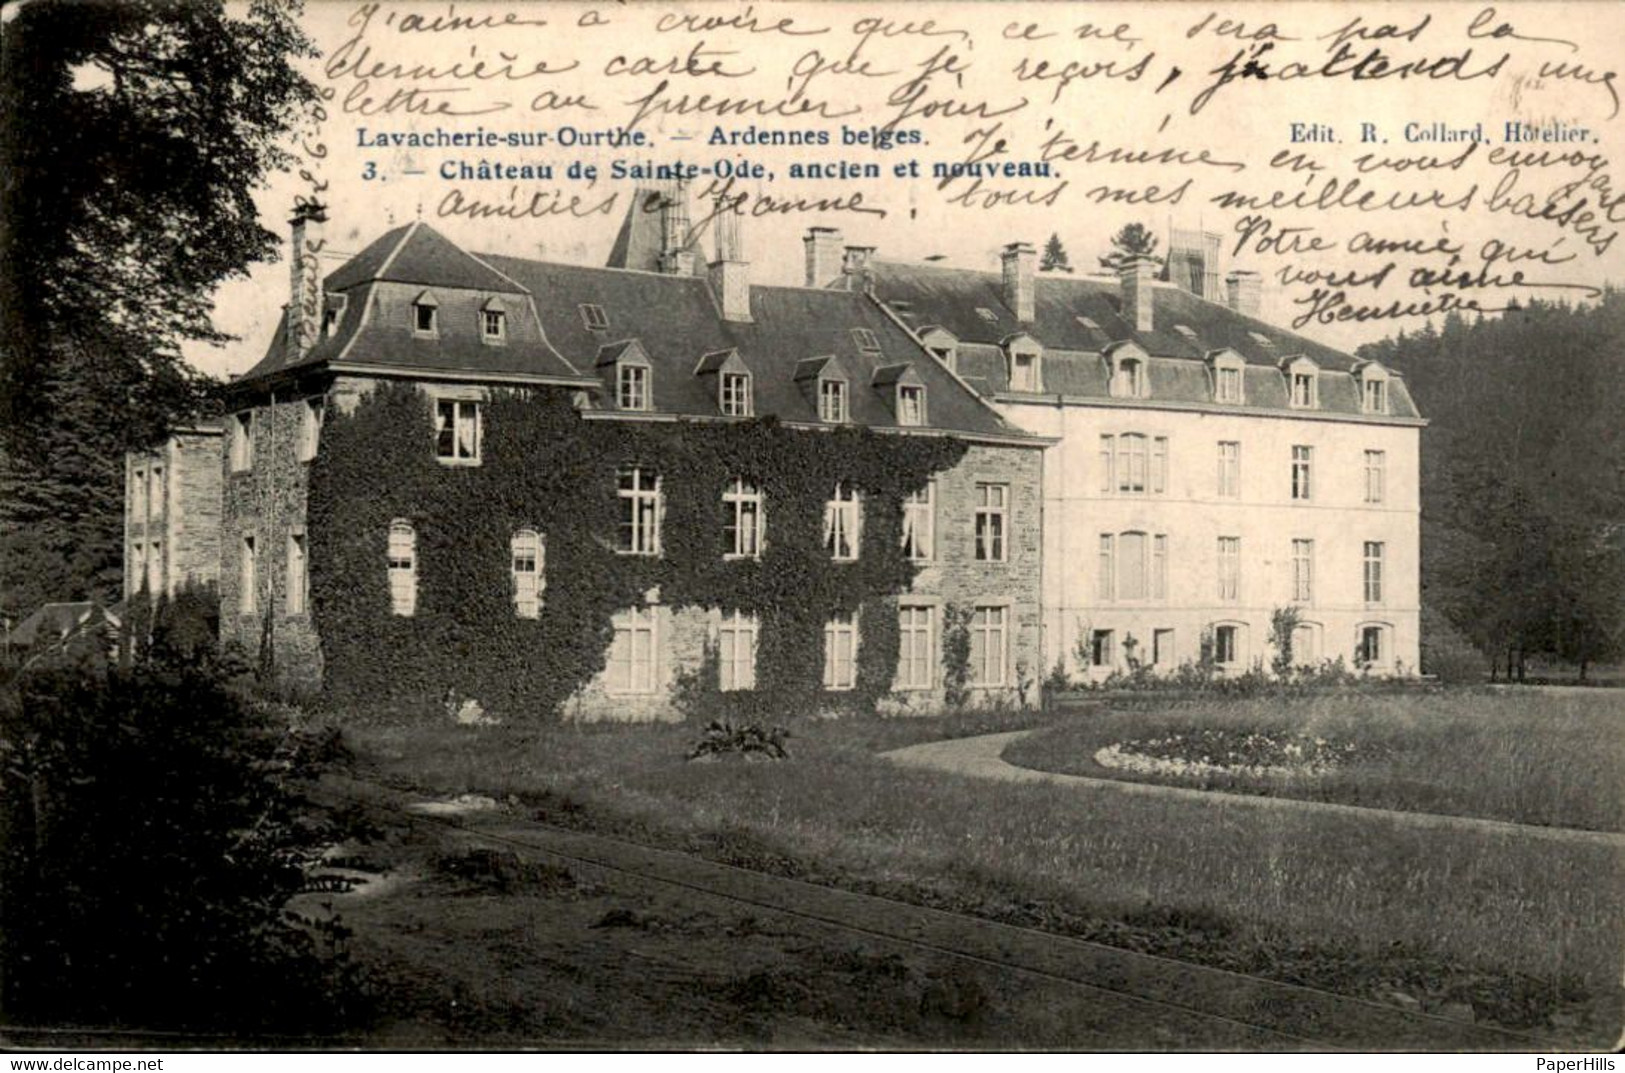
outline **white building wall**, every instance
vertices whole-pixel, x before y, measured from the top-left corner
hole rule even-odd
[[[1203,629],[1218,622],[1243,625],[1239,667],[1270,662],[1269,630],[1272,610],[1292,603],[1292,541],[1300,538],[1314,541],[1313,598],[1300,606],[1302,621],[1320,626],[1320,656],[1354,662],[1360,627],[1375,623],[1390,627],[1384,661],[1373,671],[1415,673],[1419,665],[1419,425],[1297,415],[1196,411],[1118,403],[1104,405],[1051,399],[1043,403],[1000,399],[998,409],[1026,431],[1057,438],[1044,467],[1046,576],[1044,610],[1046,667],[1062,659],[1071,673],[1099,678],[1108,672],[1079,666],[1075,644],[1092,630],[1114,630],[1114,664],[1125,666],[1123,639],[1133,633],[1140,658],[1149,661],[1154,630],[1174,630],[1172,664],[1198,660]],[[1100,534],[1128,531],[1168,536],[1168,581],[1164,598],[1133,601],[1103,599],[1097,582]],[[1168,438],[1168,480],[1163,494],[1103,493],[1099,437],[1134,433]],[[1239,597],[1226,602],[1219,597],[1218,539],[1223,535],[1241,538]],[[1241,443],[1239,496],[1218,496],[1218,442]],[[1385,549],[1383,599],[1366,603],[1363,567],[1365,542],[1380,541]],[[1314,447],[1312,500],[1291,499],[1292,446]],[[1385,451],[1385,501],[1374,506],[1364,502],[1366,450]]]

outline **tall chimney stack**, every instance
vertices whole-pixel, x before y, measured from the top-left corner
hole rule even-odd
[[[751,322],[749,267],[742,249],[740,217],[719,197],[715,219],[715,233],[716,256],[709,266],[709,282],[725,320],[737,322]]]
[[[842,268],[842,274],[851,278],[846,285],[848,289],[869,293],[873,293],[875,280],[871,261],[876,250],[875,246],[847,245],[844,249]]]
[[[1035,320],[1035,288],[1036,250],[1032,244],[1024,242],[1014,242],[1005,246],[1001,254],[1005,302],[1014,311],[1019,322],[1030,323]]]
[[[1262,279],[1259,273],[1246,270],[1235,270],[1226,275],[1227,304],[1236,312],[1256,318],[1261,315],[1262,293]]]
[[[842,239],[840,231],[834,228],[814,226],[809,228],[803,240],[806,258],[806,286],[824,288],[842,275],[841,261]]]
[[[1121,314],[1139,333],[1153,330],[1153,279],[1156,263],[1148,257],[1132,257],[1119,266],[1119,274],[1121,294]]]
[[[287,320],[285,353],[287,362],[295,362],[304,357],[320,340],[324,307],[323,282],[320,263],[320,254],[324,245],[323,228],[327,218],[325,207],[315,202],[300,202],[289,222],[291,233],[290,268],[290,296]]]
[[[661,204],[661,240],[660,271],[666,274],[692,275],[694,270],[694,254],[691,244],[687,181],[678,178],[663,192]]]

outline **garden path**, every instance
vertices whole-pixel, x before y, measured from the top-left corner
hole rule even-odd
[[[1625,848],[1625,834],[1526,824],[1476,818],[1412,812],[1295,799],[1204,790],[1041,771],[1018,766],[1005,761],[1002,755],[1008,744],[1035,731],[1025,730],[926,743],[879,754],[884,758],[901,765],[1008,782],[1049,783],[1126,794],[1186,800],[1211,804],[1217,799],[1226,805],[1272,810],[1316,810],[1390,821],[1406,825]]]

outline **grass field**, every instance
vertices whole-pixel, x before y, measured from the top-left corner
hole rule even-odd
[[[440,725],[355,727],[349,736],[372,773],[434,793],[478,792],[517,799],[549,822],[603,831],[740,865],[1048,929],[1147,952],[1436,1009],[1470,1004],[1476,1016],[1512,1025],[1569,1024],[1596,1040],[1618,1029],[1622,859],[1615,849],[1487,834],[1421,830],[1363,817],[1234,809],[1217,795],[1211,803],[1126,797],[1111,790],[989,783],[892,765],[874,753],[915,741],[1030,725],[1037,716],[797,722],[788,762],[688,764],[684,758],[699,729],[688,725],[556,725],[475,729]],[[1068,731],[1083,732],[1093,715],[1074,718]],[[1597,784],[1582,778],[1565,784],[1581,791]]]
[[[1009,762],[1039,770],[1395,809],[1608,831],[1625,831],[1625,691],[1593,690],[1556,693],[1515,690],[1392,696],[1337,694],[1301,700],[1206,701],[1169,708],[1116,711],[1055,727],[1014,743],[1004,754]],[[1103,767],[1093,760],[1097,750],[1128,739],[1158,737],[1211,728],[1242,732],[1303,734],[1365,747],[1372,758],[1316,776],[1264,778],[1225,774],[1200,776],[1148,775]]]

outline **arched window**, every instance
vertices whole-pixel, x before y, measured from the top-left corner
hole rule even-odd
[[[397,520],[390,525],[387,552],[387,564],[392,614],[400,616],[411,616],[415,614],[416,592],[415,530],[408,521]]]
[[[520,617],[533,619],[539,617],[545,585],[545,546],[541,536],[532,529],[520,529],[511,539],[511,568],[513,579],[513,590],[516,614]]]

